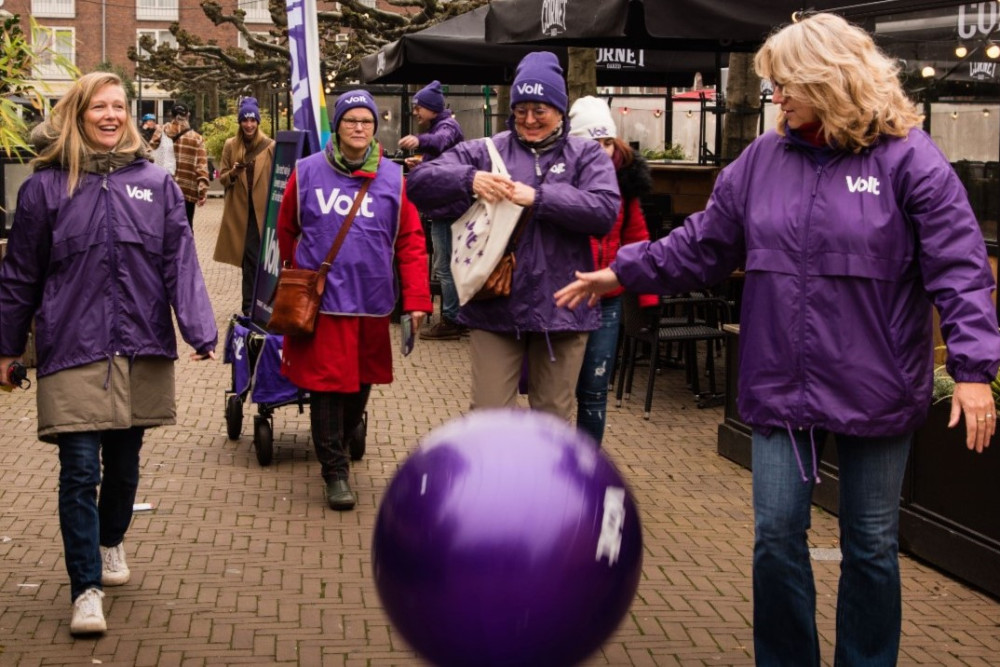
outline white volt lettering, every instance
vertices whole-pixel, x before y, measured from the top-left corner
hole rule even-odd
[[[851,176],[846,176],[847,185],[850,193],[869,193],[875,195],[880,195],[880,183],[878,179],[873,176],[867,178],[861,177],[853,180]]]
[[[319,189],[315,190],[317,201],[323,214],[329,214],[331,210],[340,215],[345,215],[349,212],[353,202],[353,198],[345,194],[341,195],[341,188],[336,188],[330,193],[328,197],[324,195],[323,191]],[[373,217],[373,213],[370,209],[370,204],[373,200],[371,195],[366,194],[359,209],[359,215],[370,218]]]
[[[141,188],[137,186],[126,185],[126,188],[128,196],[134,199],[140,200],[151,203],[153,202],[153,197],[152,190],[148,188]]]

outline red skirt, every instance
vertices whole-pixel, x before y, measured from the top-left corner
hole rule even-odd
[[[392,354],[389,317],[357,317],[320,314],[314,335],[309,338],[284,337],[281,373],[298,388],[311,391],[350,393],[359,391],[361,384],[387,384],[392,382]]]

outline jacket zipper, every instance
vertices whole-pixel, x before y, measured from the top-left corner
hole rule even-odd
[[[810,199],[804,220],[805,224],[803,232],[803,250],[800,263],[800,281],[802,292],[801,312],[805,313],[807,309],[807,285],[808,277],[807,268],[809,260],[809,241],[812,219],[812,214],[819,186],[823,176],[824,165],[817,165],[815,171],[815,179],[810,194]],[[806,349],[800,343],[800,352],[797,358],[798,374],[800,378],[800,388],[799,411],[806,401],[804,395],[806,378],[804,358]],[[806,333],[806,319],[803,315],[800,319],[799,341],[804,341]],[[805,426],[799,425],[798,430],[804,430]]]

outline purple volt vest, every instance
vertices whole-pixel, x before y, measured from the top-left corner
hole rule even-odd
[[[379,167],[329,272],[320,310],[326,314],[364,316],[384,316],[392,313],[397,297],[394,275],[394,251],[398,231],[403,182],[401,167],[389,160],[380,160]],[[350,176],[331,167],[322,151],[298,161],[296,167],[301,235],[295,253],[296,266],[317,269],[330,248],[360,188],[363,177]]]

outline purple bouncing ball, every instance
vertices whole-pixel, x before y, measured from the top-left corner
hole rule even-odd
[[[636,505],[620,474],[589,438],[561,420],[539,412],[480,409],[433,430],[394,475],[381,502],[373,534],[372,557],[375,582],[382,604],[395,628],[417,652],[437,666],[555,666],[577,664],[599,647],[623,619],[637,590],[642,564],[642,536]]]

